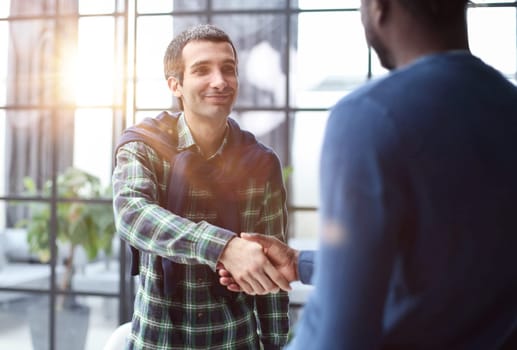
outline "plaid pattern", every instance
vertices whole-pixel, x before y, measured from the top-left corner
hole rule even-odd
[[[117,230],[121,238],[140,250],[140,278],[132,324],[132,331],[127,349],[260,349],[261,343],[265,349],[279,349],[285,345],[289,329],[287,292],[262,296],[251,296],[241,293],[232,301],[213,295],[211,287],[215,280],[213,276],[218,259],[228,241],[235,233],[207,223],[216,217],[215,210],[196,211],[196,203],[210,198],[211,194],[204,190],[191,189],[188,204],[188,220],[161,208],[159,204],[166,194],[171,165],[166,159],[161,159],[153,149],[140,142],[131,142],[122,146],[117,153],[117,165],[113,174],[114,202]],[[270,181],[261,184],[250,178],[246,185],[238,191],[241,208],[241,223],[243,232],[258,232],[284,239],[285,201],[282,191],[283,184]],[[161,267],[156,260],[158,255],[179,263],[186,264],[185,278],[178,284],[174,297],[167,297],[163,295]],[[178,149],[197,147],[182,115],[178,121]],[[282,171],[278,162],[276,171]],[[223,142],[219,154],[227,142]]]

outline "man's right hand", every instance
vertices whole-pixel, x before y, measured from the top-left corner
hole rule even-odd
[[[242,233],[241,238],[258,243],[263,247],[264,252],[271,263],[284,278],[290,283],[299,279],[297,270],[299,251],[292,248],[276,238],[262,234]],[[219,269],[220,283],[232,291],[244,291],[249,294],[250,286],[248,285],[242,285],[236,281],[234,277],[228,269]],[[279,288],[288,291],[284,286],[275,286],[275,288],[269,288],[266,292],[277,292]],[[264,290],[262,288],[259,292],[254,290],[252,294],[264,294]]]
[[[235,237],[229,241],[227,245],[221,254],[217,268],[220,274],[232,275],[232,283],[238,284],[240,288],[236,291],[243,291],[251,295],[260,295],[278,291],[282,289],[286,291],[290,290],[289,283],[284,276],[267,257],[264,248],[259,244],[250,240]],[[228,288],[230,290],[236,290]]]

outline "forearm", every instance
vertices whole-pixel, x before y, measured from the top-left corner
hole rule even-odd
[[[120,237],[130,245],[142,251],[160,256],[179,263],[192,263],[207,264],[214,270],[217,261],[227,242],[234,236],[233,232],[216,227],[205,222],[195,223],[171,213],[157,206],[147,205],[145,209],[134,207],[123,207],[116,215],[117,231]]]
[[[195,263],[206,264],[215,269],[216,262],[228,241],[234,236],[233,232],[209,224],[203,221],[196,223],[170,212],[159,205],[159,197],[160,179],[155,176],[156,172],[152,165],[146,163],[132,151],[123,149],[117,154],[117,166],[113,174],[113,201],[117,230],[120,237],[139,250],[158,255],[179,263]]]

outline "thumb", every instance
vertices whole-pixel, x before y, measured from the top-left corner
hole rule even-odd
[[[255,242],[259,244],[264,248],[268,248],[273,244],[270,240],[266,235],[254,233],[243,233],[245,232],[241,233],[240,237],[249,241]]]

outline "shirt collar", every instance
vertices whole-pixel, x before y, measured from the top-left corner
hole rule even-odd
[[[185,149],[194,148],[198,153],[202,153],[199,147],[195,142],[194,138],[189,128],[185,118],[184,113],[181,113],[178,119],[177,127],[178,137],[178,145],[177,147],[178,151],[187,150]],[[228,141],[229,129],[227,126],[223,140],[217,151],[207,159],[211,159],[219,155],[221,155]]]

